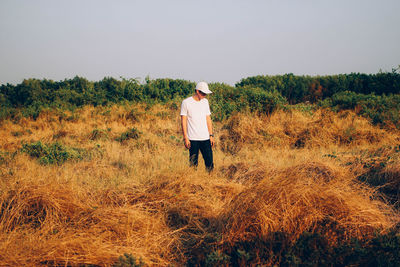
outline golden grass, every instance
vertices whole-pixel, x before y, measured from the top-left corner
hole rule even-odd
[[[366,146],[388,144],[394,144],[400,142],[398,134],[391,133],[373,126],[365,118],[359,117],[355,114],[349,111],[343,111],[337,114],[327,110],[319,110],[311,116],[297,111],[286,112],[282,111],[275,112],[270,116],[251,116],[244,114],[238,114],[231,118],[221,133],[222,143],[221,141],[222,148],[226,151],[235,153],[244,146],[249,144],[252,149],[260,149],[260,146],[274,147],[279,149],[286,148],[317,148],[321,147],[326,148],[332,146],[336,147],[341,146],[350,147],[368,145]]]
[[[325,155],[333,152],[342,153],[352,158],[360,156],[361,151],[397,144],[400,140],[398,132],[389,132],[370,125],[366,120],[348,112],[336,114],[321,110],[310,116],[297,111],[287,112],[280,111],[267,116],[236,115],[226,122],[214,124],[218,140],[214,153],[216,169],[209,175],[201,165],[196,172],[188,167],[188,153],[182,145],[178,110],[162,106],[147,107],[139,106],[89,107],[63,116],[50,112],[41,114],[36,121],[24,119],[17,123],[5,120],[0,127],[0,151],[17,152],[22,144],[37,141],[48,143],[57,141],[70,146],[96,151],[83,160],[66,162],[62,165],[40,165],[36,160],[22,153],[6,156],[0,167],[0,265],[73,265],[94,264],[110,267],[123,253],[130,253],[150,265],[184,264],[192,248],[201,247],[207,235],[217,230],[221,235],[220,243],[228,244],[265,236],[277,231],[288,233],[293,241],[304,231],[324,230],[334,243],[339,233],[328,232],[334,226],[345,230],[341,233],[343,239],[366,237],[376,231],[384,231],[398,222],[399,214],[378,196],[376,190],[358,182],[355,177],[363,172],[362,162],[349,166]],[[141,132],[140,138],[120,143],[114,139],[133,126]],[[399,165],[397,160],[384,169],[394,182],[398,182]],[[92,138],[95,129],[104,131],[101,138]]]
[[[332,221],[340,227],[345,229],[345,236],[361,238],[372,233],[377,229],[386,229],[392,226],[396,221],[396,215],[392,209],[379,201],[371,201],[374,191],[355,183],[346,169],[334,167],[318,162],[305,162],[296,166],[278,170],[268,169],[264,179],[242,191],[226,209],[226,240],[233,241],[251,239],[257,236],[266,236],[271,233],[279,231],[291,234],[295,239],[305,231],[313,231],[323,223]]]

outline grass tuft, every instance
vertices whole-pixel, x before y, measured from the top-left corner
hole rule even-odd
[[[21,151],[27,154],[32,157],[37,158],[40,164],[47,165],[52,164],[61,165],[68,160],[78,160],[82,159],[82,155],[84,151],[82,149],[74,148],[67,147],[57,142],[50,144],[44,144],[39,141],[29,144],[23,144]]]
[[[135,128],[130,128],[130,129],[124,132],[118,137],[115,140],[121,143],[131,139],[135,140],[139,138],[140,136],[140,132]]]

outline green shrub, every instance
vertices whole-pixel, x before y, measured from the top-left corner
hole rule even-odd
[[[394,107],[399,105],[400,81],[400,74],[397,69],[391,72],[366,75],[358,73],[324,76],[297,76],[291,73],[282,75],[249,77],[243,79],[233,87],[222,83],[209,83],[210,88],[214,93],[210,98],[213,110],[213,118],[218,121],[225,119],[235,112],[241,112],[248,107],[252,111],[263,113],[270,113],[284,103],[296,104],[306,101],[313,103],[320,101],[321,105],[339,109],[352,109],[356,107],[361,99],[364,103],[361,114],[372,119],[375,124],[389,122],[399,125],[399,109]],[[117,79],[110,77],[106,77],[100,81],[92,82],[84,78],[76,76],[74,78],[56,82],[51,80],[28,79],[17,85],[0,85],[0,119],[17,118],[19,113],[26,117],[37,118],[44,108],[71,110],[87,105],[104,106],[115,103],[136,102],[145,103],[149,106],[159,103],[179,102],[194,92],[195,83],[185,80],[164,78],[152,80],[147,76],[144,83],[140,83],[137,79]],[[389,98],[385,95],[393,94],[398,96]],[[351,96],[346,90],[353,93]],[[377,96],[383,96],[379,100]]]
[[[135,128],[130,128],[130,129],[124,132],[118,137],[114,140],[121,142],[123,142],[132,139],[137,139],[139,138],[141,133]]]
[[[297,110],[305,114],[309,115],[313,115],[313,113],[316,108],[316,106],[314,104],[301,103],[294,105],[290,106],[286,106],[284,107],[289,109],[296,110]]]
[[[16,108],[4,106],[0,103],[1,106],[0,111],[0,121],[7,119],[14,118],[16,116],[17,112]]]
[[[345,91],[335,94],[331,97],[319,102],[317,106],[331,108],[335,111],[350,109],[350,110],[354,110],[360,115],[370,119],[373,124],[378,125],[393,125],[398,128],[400,128],[400,95],[380,95],[370,94],[366,95],[348,91]]]
[[[326,266],[332,263],[334,259],[332,258],[333,254],[333,248],[329,247],[327,240],[322,236],[318,233],[304,232],[299,238],[295,244],[288,249],[284,256],[284,266]]]
[[[283,108],[287,101],[278,91],[268,91],[255,87],[245,86],[238,88],[223,84],[210,84],[210,89],[214,92],[210,97],[210,104],[212,111],[212,116],[215,121],[221,121],[226,119],[236,112],[256,112],[265,114],[269,114],[278,109]]]
[[[91,140],[107,139],[109,138],[108,134],[106,130],[99,129],[95,129],[90,133],[89,138]]]
[[[207,257],[205,263],[206,266],[223,266],[227,265],[228,262],[229,264],[230,257],[222,252],[216,250],[207,255]]]
[[[362,242],[359,240],[353,239],[348,243],[344,243],[335,248],[333,252],[336,266],[369,266],[373,267],[378,266],[400,266],[400,252],[398,248],[400,247],[400,237],[397,231],[393,230],[386,234],[377,234],[368,242]]]
[[[35,121],[38,117],[40,113],[43,109],[44,107],[39,103],[35,103],[34,105],[30,105],[25,108],[22,109],[22,114],[24,117],[28,117],[34,119]]]
[[[11,155],[7,152],[4,152],[0,151],[0,165],[5,164],[8,160],[10,156]]]
[[[139,120],[138,117],[138,112],[134,109],[129,110],[124,116],[126,117],[124,118],[133,122],[137,122]]]
[[[39,141],[29,144],[23,144],[21,151],[33,157],[38,159],[40,164],[47,165],[52,164],[61,165],[68,160],[78,160],[82,159],[82,157],[84,150],[80,149],[67,147],[57,142],[50,144],[44,144]]]
[[[259,88],[250,88],[244,87],[243,91],[247,104],[251,112],[257,112],[267,114],[269,114],[278,109],[283,107],[286,103],[286,99],[276,90],[272,91],[265,91]]]
[[[11,134],[15,137],[20,137],[24,135],[24,132],[20,131],[12,131]]]
[[[282,75],[267,76],[256,76],[245,78],[236,84],[236,87],[242,87],[247,86],[254,87],[258,87],[266,91],[271,91],[276,90],[282,94],[291,104],[307,101],[314,103],[318,101],[332,96],[337,93],[345,91],[351,91],[360,94],[375,94],[377,95],[400,94],[400,74],[399,69],[394,69],[390,72],[380,72],[376,74],[367,74],[357,73],[321,76],[298,76],[291,73]]]
[[[338,234],[337,245],[333,245],[327,239],[327,235],[316,232],[305,232],[293,243],[289,234],[282,232],[276,232],[264,237],[256,237],[252,240],[237,242],[233,244],[229,243],[228,244],[215,247],[215,240],[206,241],[205,239],[201,249],[197,248],[189,249],[188,255],[192,255],[186,265],[191,266],[264,266],[377,266],[400,266],[400,234],[394,229],[385,234],[375,234],[373,238],[363,240],[355,239],[348,240],[341,237],[344,229],[338,228],[333,229]]]
[[[240,101],[241,95],[239,89],[225,84],[219,83],[209,83],[210,90],[214,92],[209,98],[210,104],[213,120],[218,121],[222,121],[230,117],[234,113],[239,111],[243,109],[245,104],[243,101]]]
[[[144,262],[140,258],[138,263],[136,259],[133,255],[132,257],[132,254],[124,253],[124,255],[119,257],[117,262],[111,266],[116,267],[141,267],[145,266]]]

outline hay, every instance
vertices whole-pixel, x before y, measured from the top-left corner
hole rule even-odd
[[[224,216],[226,223],[224,227],[226,241],[233,242],[253,239],[262,236],[266,237],[271,233],[280,231],[291,234],[293,241],[304,231],[314,231],[322,222],[333,221],[345,230],[345,234],[349,237],[361,238],[372,233],[377,229],[386,229],[394,225],[398,218],[390,207],[378,201],[371,200],[375,190],[354,183],[350,173],[343,169],[335,169],[320,163],[312,162],[281,170],[271,173],[258,183],[244,190],[227,206]]]
[[[400,139],[397,131],[389,132],[372,126],[364,119],[349,114],[335,114],[320,110],[309,116],[296,111],[287,112],[279,111],[267,116],[238,114],[226,122],[214,124],[218,141],[215,151],[215,170],[211,175],[200,167],[196,172],[188,167],[188,156],[181,141],[179,111],[156,105],[150,108],[139,105],[130,107],[86,107],[65,116],[49,112],[42,114],[35,121],[23,118],[18,124],[5,121],[0,128],[0,152],[7,156],[0,163],[0,266],[16,266],[61,265],[74,266],[91,265],[110,266],[126,252],[152,266],[183,265],[206,245],[228,244],[267,236],[281,230],[294,241],[303,231],[322,232],[333,239],[343,239],[367,237],[373,232],[386,230],[398,221],[398,214],[377,194],[377,190],[360,183],[354,178],[364,171],[361,163],[353,164],[352,169],[345,167],[341,161],[324,157],[328,150],[362,153],[358,146],[371,149],[377,146],[391,145]],[[97,151],[78,162],[66,162],[59,166],[51,165],[42,166],[25,154],[18,153],[22,143],[39,141],[52,142],[55,138],[65,145]],[[138,138],[122,144],[113,139],[133,126],[143,133]],[[392,187],[398,189],[398,163],[381,170]],[[92,135],[97,128],[106,131],[110,138],[98,138]],[[11,134],[24,128],[27,134],[20,136]],[[394,152],[388,149],[383,156],[388,157]]]

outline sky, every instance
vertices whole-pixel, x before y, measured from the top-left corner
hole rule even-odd
[[[400,66],[400,0],[204,0],[200,1],[184,0],[34,0],[0,0],[0,84],[17,84],[28,78],[49,79],[57,81],[80,76],[96,82],[106,77],[122,78],[137,78],[143,82],[145,77],[183,79],[193,81],[221,82],[233,85],[243,78],[258,75],[273,75],[291,73],[298,75],[328,75],[357,72],[364,73],[376,73],[380,71],[389,71]]]

